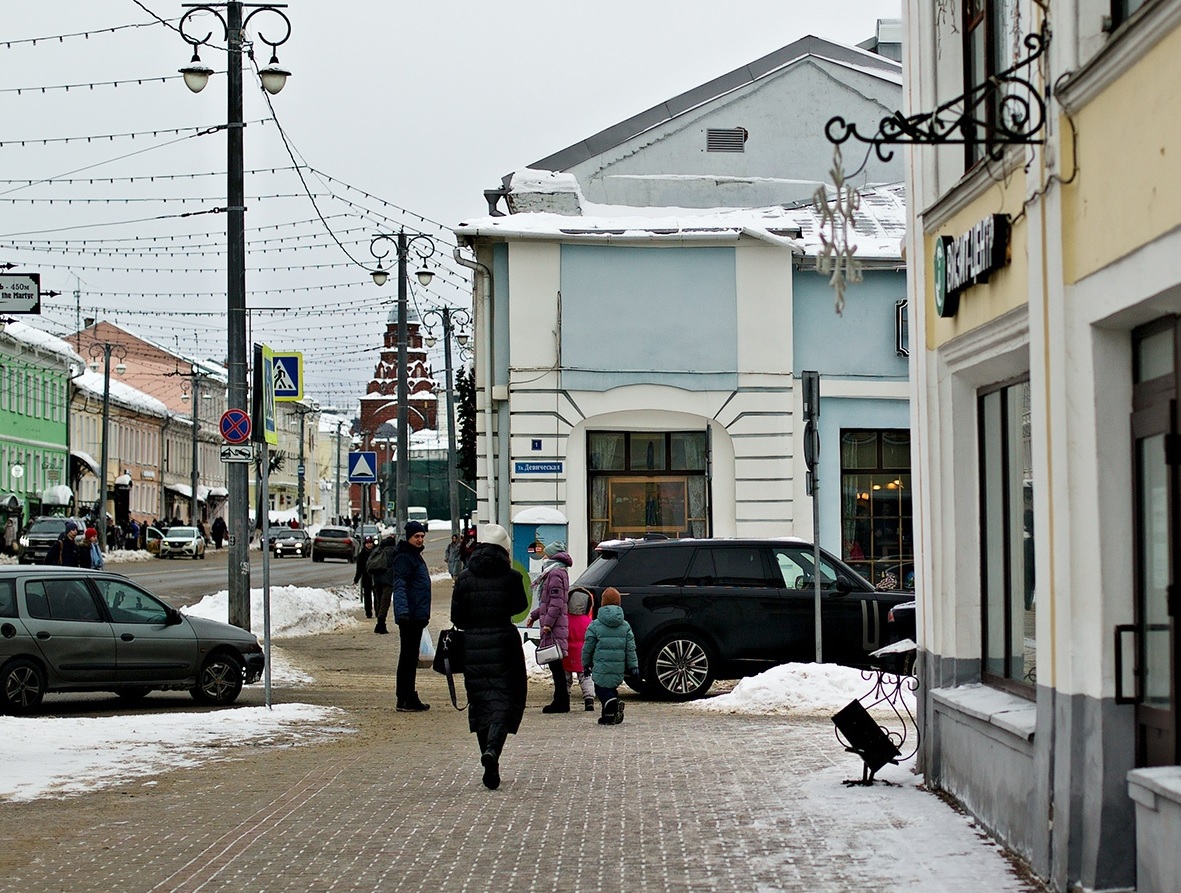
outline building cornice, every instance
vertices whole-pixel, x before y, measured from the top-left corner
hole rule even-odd
[[[1124,75],[1153,48],[1181,25],[1181,0],[1159,0],[1139,10],[1111,34],[1107,43],[1093,58],[1067,77],[1056,89],[1056,99],[1069,112],[1073,112],[1088,104],[1105,89]]]

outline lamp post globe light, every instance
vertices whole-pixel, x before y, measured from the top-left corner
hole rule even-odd
[[[107,551],[107,485],[109,454],[110,375],[112,353],[119,361],[115,368],[116,373],[121,375],[127,370],[122,361],[126,356],[126,350],[123,345],[106,342],[95,342],[89,349],[91,371],[98,372],[99,357],[102,356],[103,374],[103,398],[99,487],[98,516],[96,520],[101,551]]]
[[[395,234],[377,234],[371,241],[371,255],[378,260],[376,269],[371,272],[374,283],[381,287],[390,276],[381,264],[390,252],[389,244],[393,244],[397,254],[398,297],[397,408],[397,445],[395,511],[397,530],[402,531],[405,527],[409,485],[408,402],[407,359],[408,343],[407,320],[408,288],[407,270],[409,251],[413,248],[421,265],[415,275],[422,286],[429,285],[434,273],[426,266],[426,262],[435,252],[435,243],[427,234],[418,233],[408,236],[404,229]]]
[[[213,31],[199,34],[198,14],[210,14],[221,24],[227,62],[227,250],[228,406],[248,411],[245,276],[243,105],[242,60],[244,44],[253,59],[253,50],[245,38],[247,25],[260,13],[272,13],[270,20],[282,24],[282,34],[275,40],[259,31],[258,38],[271,48],[271,63],[259,72],[264,87],[270,95],[280,92],[289,73],[278,66],[277,47],[289,39],[291,28],[283,4],[249,4],[236,0],[222,3],[182,4],[184,11],[177,29],[193,51],[192,62],[180,70],[189,89],[197,93],[204,88],[212,71],[199,59],[198,47],[209,46]],[[249,499],[249,465],[232,462],[227,470],[229,528],[228,593],[228,622],[250,630]]]
[[[448,429],[448,477],[451,530],[453,535],[459,534],[459,514],[456,425],[451,345],[454,327],[462,328],[471,324],[471,316],[466,310],[444,306],[429,309],[422,314],[424,321],[439,319],[443,330]],[[470,340],[465,330],[455,334],[455,339],[462,349]],[[428,347],[434,347],[435,340],[429,329],[425,341]]]

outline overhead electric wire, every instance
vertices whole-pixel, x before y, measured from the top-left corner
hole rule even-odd
[[[137,29],[147,27],[155,27],[161,24],[171,27],[175,30],[175,26],[153,13],[141,4],[136,3],[156,18],[155,22],[134,23],[97,29],[91,29],[84,31],[62,34],[2,41],[3,45],[7,49],[26,44],[34,46],[39,42],[45,43],[55,41],[63,44],[65,40],[80,37],[88,39],[92,36],[103,35],[129,29]]]

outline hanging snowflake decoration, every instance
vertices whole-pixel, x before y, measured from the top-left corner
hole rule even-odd
[[[817,255],[816,271],[829,276],[829,284],[836,290],[835,309],[838,316],[843,314],[846,286],[862,281],[862,266],[855,256],[857,245],[850,242],[850,235],[855,232],[853,224],[855,215],[860,205],[860,195],[856,188],[848,185],[843,171],[840,147],[834,148],[834,164],[831,171],[834,187],[831,197],[826,186],[819,187],[815,194],[815,208],[819,217],[822,248]]]

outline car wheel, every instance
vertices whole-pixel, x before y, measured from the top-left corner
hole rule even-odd
[[[312,561],[324,561],[324,555],[317,555],[314,551],[312,554]]]
[[[209,656],[203,664],[199,673],[197,683],[190,692],[194,699],[204,704],[225,705],[233,703],[237,698],[243,686],[243,667],[240,661],[226,652],[218,652]]]
[[[147,686],[126,686],[116,690],[116,694],[121,700],[132,703],[142,701],[153,690]]]
[[[697,634],[689,632],[671,634],[662,639],[650,653],[646,662],[645,681],[656,695],[665,699],[683,701],[703,697],[712,684],[714,677],[714,659],[710,649]]]
[[[18,658],[6,665],[0,675],[0,701],[7,712],[15,714],[26,714],[35,711],[42,701],[46,687],[45,677],[40,667],[30,659]]]

